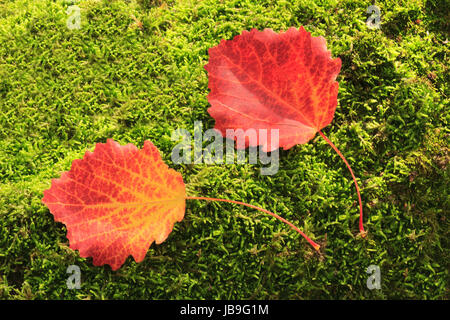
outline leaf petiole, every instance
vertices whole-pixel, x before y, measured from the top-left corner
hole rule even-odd
[[[318,132],[325,140],[336,152],[339,155],[346,165],[350,172],[354,182],[358,198],[360,210],[360,214],[359,225],[360,234],[363,238],[365,237],[367,233],[364,229],[363,224],[363,210],[361,197],[359,187],[355,176],[349,164],[346,159],[343,155],[333,143],[319,130]]]
[[[263,212],[270,215],[279,220],[290,226],[293,229],[302,235],[314,248],[317,252],[320,248],[320,245],[319,245],[313,241],[297,227],[290,222],[278,215],[274,213],[259,207],[249,204],[243,202],[225,199],[211,198],[205,197],[187,196],[186,199],[195,200],[217,201],[230,203],[237,204],[249,207]]]

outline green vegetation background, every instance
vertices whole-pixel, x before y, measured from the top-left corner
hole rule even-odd
[[[376,1],[381,10],[382,28],[373,31],[366,26],[368,1],[252,1],[248,0],[220,1],[80,1],[81,30],[69,30],[66,26],[68,3],[61,1],[0,0],[0,299],[170,299],[448,299],[449,277],[449,71],[449,10],[447,1]],[[324,36],[334,57],[341,57],[339,102],[333,122],[323,130],[348,158],[361,184],[368,238],[358,238],[358,208],[354,186],[343,162],[319,135],[309,143],[281,152],[280,169],[275,176],[260,176],[259,165],[174,165],[170,159],[172,130],[183,127],[192,132],[194,120],[202,120],[205,130],[214,126],[214,120],[207,114],[207,75],[203,67],[208,62],[208,48],[252,28],[280,31],[302,25],[315,36]],[[96,267],[69,248],[64,225],[57,223],[40,200],[53,179],[69,169],[72,161],[108,138],[142,147],[145,139],[152,139],[169,165],[182,173],[190,194],[239,200],[266,208],[288,218],[323,246],[318,255],[301,237],[279,221],[250,209],[230,204],[188,201],[185,218],[162,245],[152,245],[144,261],[138,265],[131,258],[115,273],[108,266]],[[66,289],[66,268],[74,263],[82,269],[82,284],[79,290]],[[368,290],[366,267],[374,264],[381,267],[381,290]],[[143,24],[137,27],[133,15]]]

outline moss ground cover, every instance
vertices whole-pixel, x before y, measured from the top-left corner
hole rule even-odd
[[[81,28],[67,29],[67,1],[0,1],[0,299],[408,299],[448,299],[449,280],[449,126],[449,82],[449,14],[444,1],[385,1],[375,3],[381,8],[381,28],[367,28],[367,1],[150,1],[79,1]],[[319,135],[311,142],[280,153],[280,170],[273,176],[260,176],[260,165],[240,164],[212,165],[176,165],[171,162],[172,131],[182,127],[193,133],[195,120],[202,121],[205,130],[213,127],[214,121],[207,113],[207,75],[203,67],[208,62],[208,48],[251,28],[281,30],[302,25],[315,36],[324,36],[333,55],[342,59],[338,108],[332,124],[322,130],[346,156],[359,180],[365,213],[366,239],[358,238],[358,208],[352,181],[344,164]],[[108,267],[97,267],[68,248],[65,226],[56,222],[40,199],[52,180],[97,143],[109,138],[141,147],[146,139],[151,139],[169,165],[183,174],[189,194],[245,201],[281,215],[296,224],[323,247],[318,255],[299,235],[272,218],[254,210],[229,204],[188,201],[185,219],[177,225],[165,243],[150,248],[145,260],[137,265],[131,258],[115,273]],[[68,265],[78,265],[81,270],[81,289],[69,290],[66,285]],[[381,290],[369,290],[366,285],[368,266],[379,265],[381,272]]]

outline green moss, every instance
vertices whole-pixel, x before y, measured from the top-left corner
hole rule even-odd
[[[385,299],[389,298],[448,299],[449,245],[448,241],[449,123],[448,21],[442,12],[443,1],[380,1],[382,25],[378,31],[365,26],[367,2],[363,1],[81,1],[81,29],[69,30],[66,26],[66,3],[62,1],[17,1],[0,2],[0,297],[6,299],[174,299],[178,298],[287,299]],[[215,124],[207,112],[207,76],[203,66],[208,62],[208,48],[251,28],[282,30],[301,25],[316,36],[324,36],[333,55],[341,57],[343,64],[339,78],[339,103],[334,120],[324,131],[347,157],[360,181],[368,238],[362,239],[357,236],[358,209],[354,189],[347,169],[331,148],[319,136],[309,143],[281,152],[279,172],[273,176],[260,176],[259,165],[172,165],[169,155],[175,143],[170,139],[173,129],[185,128],[193,132],[193,120],[202,120],[205,130]],[[291,220],[323,246],[319,256],[298,235],[276,220],[249,209],[229,204],[188,201],[185,218],[162,245],[152,245],[144,261],[137,265],[130,257],[121,269],[113,273],[108,266],[96,267],[69,248],[64,226],[56,222],[41,201],[42,193],[61,172],[69,169],[72,161],[108,138],[141,146],[146,139],[151,139],[171,166],[182,173],[190,194],[241,200],[266,208]],[[81,290],[67,290],[67,266],[77,264],[83,273]],[[373,264],[381,267],[381,290],[368,290],[366,268]],[[142,29],[135,25],[132,15],[142,22]]]

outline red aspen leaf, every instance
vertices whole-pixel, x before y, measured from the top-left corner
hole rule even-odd
[[[79,250],[81,257],[92,257],[95,266],[109,264],[113,270],[117,270],[131,254],[137,263],[143,260],[152,242],[162,243],[172,231],[174,223],[182,220],[185,212],[185,186],[181,174],[170,168],[164,163],[157,148],[149,141],[145,141],[143,149],[139,150],[136,146],[129,144],[122,146],[109,138],[105,144],[98,143],[93,152],[86,152],[83,159],[74,160],[70,171],[63,173],[60,178],[52,180],[51,188],[44,191],[43,202],[54,216],[55,220],[64,223],[67,228],[67,235],[72,249]]]
[[[332,59],[331,52],[327,50],[326,41],[323,37],[314,37],[302,27],[298,28],[289,28],[286,32],[276,33],[272,29],[244,31],[232,40],[222,40],[218,46],[209,49],[209,61],[205,68],[208,72],[210,94],[207,99],[211,105],[207,112],[215,119],[215,127],[223,136],[227,137],[227,130],[234,130],[233,138],[238,141],[245,140],[245,147],[261,145],[264,151],[272,151],[280,147],[288,149],[297,144],[305,144],[318,132],[339,155],[347,166],[355,183],[360,209],[359,229],[362,236],[366,235],[363,225],[363,213],[361,196],[355,175],[344,156],[320,130],[331,123],[336,108],[339,83],[335,81],[341,67],[341,62],[339,58]],[[265,130],[279,129],[279,141],[271,141],[271,134],[260,136],[256,142],[248,138],[247,130]],[[237,148],[243,147],[238,144]]]
[[[210,94],[207,99],[211,105],[207,112],[216,120],[215,127],[225,137],[227,129],[243,129],[240,133],[236,133],[236,140],[249,129],[279,129],[279,142],[259,140],[257,144],[261,144],[264,151],[272,151],[279,147],[288,149],[297,144],[304,144],[314,137],[316,133],[332,121],[337,104],[338,84],[335,80],[341,68],[340,58],[332,59],[323,37],[312,37],[302,26],[300,29],[292,28],[278,34],[271,29],[244,31],[232,40],[222,40],[218,46],[209,49],[209,63],[204,67],[208,72]],[[246,137],[246,146],[255,146]]]

